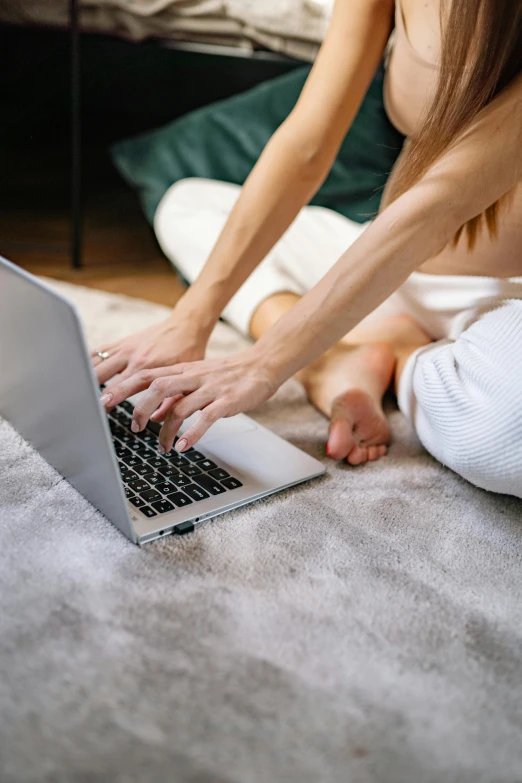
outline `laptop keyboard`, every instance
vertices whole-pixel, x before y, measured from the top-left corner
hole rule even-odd
[[[198,450],[191,448],[181,454],[174,451],[162,456],[158,454],[158,426],[150,423],[143,432],[133,433],[130,428],[133,409],[132,404],[126,401],[112,409],[108,416],[109,424],[113,438],[117,458],[127,498],[141,513],[150,518],[197,502],[241,487],[242,483]]]

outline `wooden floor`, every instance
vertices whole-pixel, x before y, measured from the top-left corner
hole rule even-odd
[[[180,298],[183,288],[157,244],[153,233],[144,216],[135,193],[125,185],[113,168],[104,149],[89,150],[85,155],[84,164],[85,180],[83,214],[83,269],[73,271],[70,266],[69,159],[62,151],[46,148],[45,152],[10,151],[9,160],[5,162],[0,193],[0,253],[34,274],[47,276],[115,293],[121,293],[171,306]]]

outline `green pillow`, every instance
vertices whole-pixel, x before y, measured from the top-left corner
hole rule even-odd
[[[117,143],[112,148],[113,161],[127,183],[138,190],[147,219],[152,223],[157,206],[167,189],[176,181],[189,177],[200,177],[242,184],[245,180],[271,136],[293,108],[310,70],[310,66],[303,66],[265,82],[245,92],[194,111],[158,129]],[[329,176],[310,203],[328,207],[358,222],[365,222],[378,211],[383,187],[403,144],[404,138],[391,124],[386,115],[383,103],[384,68],[380,67],[370,87],[357,116],[343,143]]]

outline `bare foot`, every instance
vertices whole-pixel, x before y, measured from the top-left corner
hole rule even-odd
[[[357,465],[377,459],[385,454],[390,438],[390,430],[382,408],[382,398],[391,381],[395,365],[395,358],[391,346],[385,343],[373,343],[357,346],[340,343],[311,365],[300,372],[297,377],[303,384],[310,400],[320,411],[331,419],[327,448],[327,455],[337,460],[346,459],[350,465]]]

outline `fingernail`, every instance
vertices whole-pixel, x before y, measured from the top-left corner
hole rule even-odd
[[[104,393],[100,398],[100,401],[102,405],[107,405],[112,399],[112,395],[108,393]]]
[[[158,449],[159,453],[162,454],[162,455],[166,453],[166,448],[161,444],[159,444]]]
[[[327,442],[326,447],[326,455],[329,457],[331,457],[330,448],[329,450],[329,445]]]
[[[134,419],[131,424],[131,428],[132,432],[137,433],[139,430],[139,425]]]
[[[184,438],[180,438],[182,439],[178,440],[175,446],[175,450],[178,452],[182,452],[187,447],[188,443],[186,439]]]

